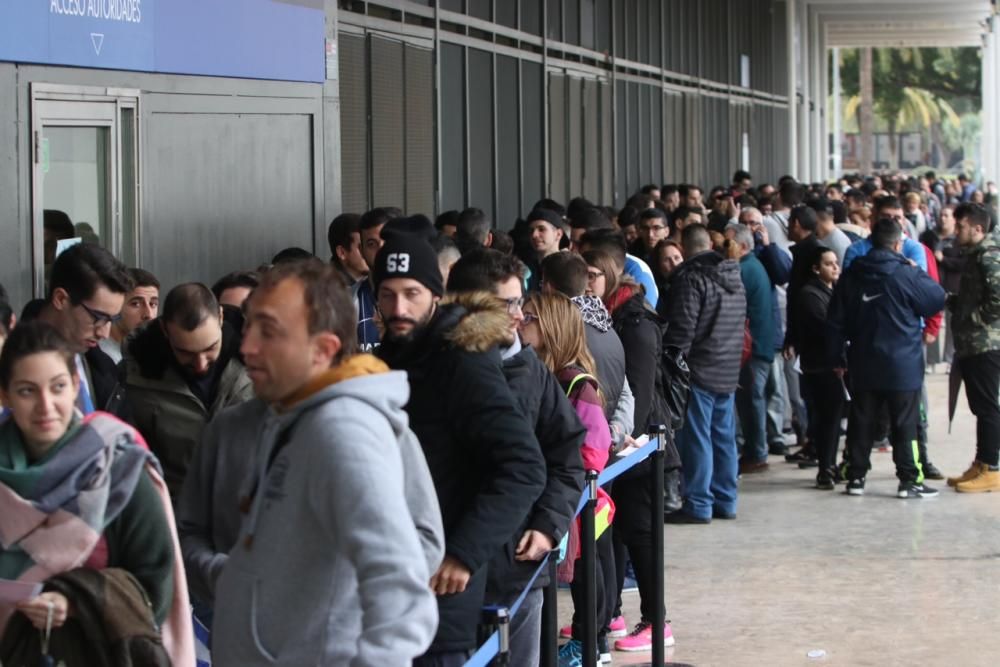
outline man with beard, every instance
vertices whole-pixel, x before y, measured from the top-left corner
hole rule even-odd
[[[439,628],[428,653],[414,661],[415,667],[450,667],[464,664],[476,645],[476,630],[484,597],[488,562],[522,525],[546,484],[546,466],[533,430],[513,399],[502,371],[499,348],[510,345],[510,319],[504,303],[494,298],[473,304],[441,303],[443,286],[435,252],[423,238],[400,233],[387,240],[375,258],[372,271],[378,306],[386,330],[377,353],[393,369],[407,371],[411,390],[406,412],[423,449],[439,499],[445,534],[445,559],[429,583],[438,596]]]
[[[127,340],[124,351],[127,371],[127,396],[134,422],[163,466],[164,476],[172,498],[178,496],[195,447],[206,424],[226,407],[246,401],[253,397],[253,388],[239,357],[240,335],[243,320],[237,309],[226,309],[226,316],[210,289],[199,283],[186,283],[173,288],[164,301],[162,315]]]

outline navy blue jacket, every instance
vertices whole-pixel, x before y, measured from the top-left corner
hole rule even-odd
[[[843,367],[842,357],[847,344],[847,359],[853,389],[857,391],[918,391],[924,381],[923,326],[921,319],[938,313],[944,307],[945,291],[926,272],[912,265],[900,254],[884,249],[873,249],[870,253],[855,260],[834,289],[827,317],[829,332],[827,343],[827,358],[832,367]]]

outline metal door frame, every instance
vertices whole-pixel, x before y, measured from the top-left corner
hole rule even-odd
[[[30,87],[31,129],[31,161],[32,249],[31,247],[33,292],[35,296],[44,296],[44,269],[43,184],[41,147],[42,129],[47,126],[64,127],[108,127],[108,147],[107,200],[111,236],[107,244],[112,253],[121,258],[123,251],[123,188],[130,187],[134,189],[134,209],[131,213],[134,224],[134,247],[129,249],[137,264],[141,264],[140,250],[141,227],[139,215],[140,207],[140,136],[139,91],[132,89],[106,88],[40,83],[33,82]],[[122,122],[123,110],[132,110],[133,133],[132,162],[136,182],[129,184],[123,183],[122,165],[123,161]]]

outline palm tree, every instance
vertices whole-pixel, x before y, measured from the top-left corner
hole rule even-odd
[[[957,128],[960,124],[959,116],[950,104],[927,90],[907,86],[902,89],[898,103],[887,104],[881,100],[876,104],[880,114],[887,122],[890,141],[890,169],[897,169],[898,128],[919,126],[932,132],[946,123]],[[863,102],[860,96],[853,96],[848,101],[844,110],[845,117],[850,117],[857,113]],[[864,147],[868,146],[870,151],[873,142],[865,137],[864,108],[860,117],[862,149],[862,172],[867,163],[868,168],[871,164],[864,162]],[[938,144],[939,154],[943,155],[944,151],[939,142],[934,142]]]
[[[859,96],[856,96],[861,106],[861,113],[858,120],[861,144],[859,168],[862,173],[872,173],[874,158],[874,106],[872,64],[872,50],[870,46],[861,50],[859,78]],[[856,104],[853,108],[851,104],[854,98],[847,103],[849,111],[845,111],[846,118],[852,116],[856,110]]]

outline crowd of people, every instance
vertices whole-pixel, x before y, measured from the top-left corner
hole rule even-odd
[[[901,499],[936,496],[925,480],[945,479],[930,459],[925,376],[927,354],[962,376],[977,424],[976,456],[967,471],[946,481],[960,493],[1000,491],[1000,262],[992,205],[965,179],[848,176],[833,184],[754,184],[749,173],[737,171],[730,185],[705,192],[697,185],[646,186],[617,211],[577,198],[565,205],[544,198],[506,233],[477,208],[443,213],[434,221],[389,207],[338,216],[329,226],[329,261],[300,248],[285,248],[263,267],[224,274],[213,286],[184,282],[165,293],[150,271],[126,267],[98,244],[82,242],[53,257],[46,295],[17,311],[0,289],[0,579],[0,660],[5,664],[105,664],[194,665],[193,615],[211,629],[212,663],[224,666],[328,664],[462,666],[475,648],[481,607],[512,604],[531,585],[510,625],[511,665],[538,664],[545,575],[531,579],[544,555],[565,549],[557,576],[570,587],[575,610],[558,659],[566,667],[583,664],[584,587],[577,508],[587,471],[601,471],[659,423],[670,427],[664,464],[666,493],[654,498],[648,459],[599,490],[596,511],[598,659],[609,662],[613,651],[650,651],[657,608],[651,515],[661,511],[667,525],[737,519],[740,475],[765,473],[772,455],[816,473],[816,488],[863,495],[873,447],[892,451]],[[635,578],[641,615],[627,625],[620,603],[626,577]],[[663,629],[665,646],[675,642],[669,623]]]

